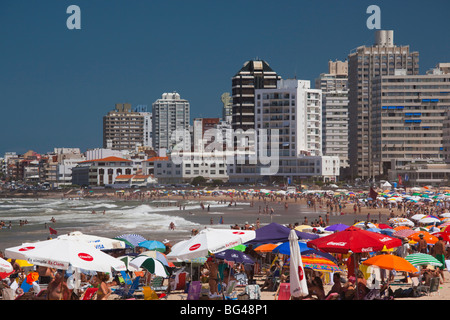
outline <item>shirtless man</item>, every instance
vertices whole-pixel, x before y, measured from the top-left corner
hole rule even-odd
[[[69,300],[70,296],[70,291],[66,284],[64,280],[64,274],[65,272],[61,270],[58,270],[55,274],[54,278],[49,284],[47,288],[47,296],[48,300]]]

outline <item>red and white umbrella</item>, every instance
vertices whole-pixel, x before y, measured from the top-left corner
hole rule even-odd
[[[340,232],[331,234],[327,236],[308,241],[307,246],[321,251],[337,253],[347,253],[351,251],[356,253],[381,251],[385,245],[387,249],[403,245],[400,239],[368,231],[352,226]]]
[[[102,272],[111,272],[111,267],[117,271],[125,271],[126,267],[124,262],[105,253],[95,248],[90,244],[79,241],[74,241],[66,239],[54,239],[33,243],[26,243],[20,246],[9,248],[5,250],[5,256],[15,259],[22,259],[26,260],[30,263],[37,265],[66,270],[71,266],[77,268]]]
[[[171,252],[166,257],[172,261],[178,259],[183,260],[204,257],[211,253],[215,253],[226,250],[253,239],[257,236],[254,230],[213,229],[209,228],[201,231],[196,235],[188,240],[182,241],[176,244],[171,248]]]
[[[295,230],[291,230],[289,234],[290,258],[290,290],[291,296],[296,297],[300,297],[309,295],[306,279],[306,275],[305,273],[299,246],[298,241],[298,237]]]
[[[9,276],[14,271],[12,265],[7,261],[1,258],[0,259],[0,279],[3,279]]]

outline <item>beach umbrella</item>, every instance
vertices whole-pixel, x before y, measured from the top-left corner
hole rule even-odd
[[[406,238],[413,234],[417,232],[413,230],[408,228],[409,229],[403,229],[395,231],[393,234],[394,237],[402,238]]]
[[[419,220],[418,221],[419,223],[428,224],[436,223],[440,222],[439,218],[431,216],[427,216],[423,218],[422,218]]]
[[[308,232],[308,230],[312,230],[313,228],[312,226],[306,225],[300,225],[296,227],[295,226],[295,230],[303,232],[305,231]]]
[[[362,262],[362,264],[367,265],[377,266],[382,269],[393,270],[413,273],[418,271],[410,262],[405,259],[395,255],[391,254],[380,254],[382,255],[377,255]]]
[[[450,212],[446,212],[444,213],[443,213],[439,216],[446,218],[450,218]]]
[[[322,257],[310,256],[302,256],[303,263],[305,268],[309,268],[315,270],[315,271],[328,272],[342,272],[342,271],[337,264],[328,259]]]
[[[414,241],[418,242],[420,239],[419,235],[422,234],[424,239],[426,240],[427,244],[435,244],[438,240],[438,238],[425,231],[418,231],[420,232],[416,232],[407,237],[408,238]]]
[[[138,243],[138,246],[141,247],[145,248],[149,250],[153,250],[161,252],[165,252],[166,251],[166,247],[162,242],[154,240],[148,240]]]
[[[345,224],[337,223],[339,224],[334,224],[329,226],[324,229],[327,231],[332,231],[336,232],[337,231],[341,231],[347,229],[349,226]]]
[[[206,256],[210,253],[215,253],[229,249],[250,240],[255,239],[255,231],[251,230],[218,229],[207,228],[202,230],[196,235],[188,240],[183,241],[174,245],[167,257],[182,259],[182,260],[204,256]]]
[[[427,216],[424,214],[416,214],[412,216],[411,215],[411,219],[415,220],[419,220]]]
[[[335,257],[334,257],[330,254],[310,248],[306,245],[306,243],[299,241],[299,246],[301,255],[304,256],[314,254],[314,255],[323,257],[332,261],[336,263],[337,261]],[[276,253],[290,255],[290,242],[286,242],[279,245],[272,250],[273,253]]]
[[[5,249],[5,255],[13,258],[17,256],[31,263],[48,267],[66,270],[71,266],[77,268],[102,272],[111,272],[111,267],[117,271],[122,271],[126,270],[126,266],[122,261],[95,248],[91,245],[80,241],[76,241],[65,239],[54,239],[33,243],[27,243],[23,245]]]
[[[0,258],[0,279],[3,279],[9,276],[14,270],[10,262],[7,261],[2,258]]]
[[[67,234],[58,236],[57,239],[66,239],[76,241],[80,241],[91,244],[97,249],[101,250],[122,249],[126,247],[126,245],[124,241],[91,235],[84,234],[78,231]]]
[[[131,256],[127,255],[125,256],[121,256],[117,258],[122,261],[123,261],[125,265],[127,270],[130,271],[134,272],[135,271],[139,271],[139,268],[135,268],[131,266],[130,266],[129,262],[135,258],[135,256]]]
[[[259,252],[271,252],[279,245],[277,244],[267,243],[269,244],[264,244],[259,246],[254,249],[254,251]]]
[[[236,246],[230,249],[243,252],[246,250],[246,246],[242,244]]]
[[[140,255],[149,257],[154,258],[162,262],[165,266],[170,267],[174,267],[173,263],[168,261],[166,255],[158,251],[152,250],[150,251],[146,251],[140,254]]]
[[[299,246],[298,241],[298,237],[295,230],[291,230],[288,237],[290,245],[290,250],[291,254],[290,259],[289,273],[290,277],[290,293],[292,297],[300,297],[309,295],[306,279],[306,275],[305,273]]]
[[[143,268],[150,272],[152,274],[158,276],[164,277],[168,277],[170,275],[169,274],[166,268],[162,262],[157,259],[153,258],[144,255],[140,255],[130,261],[129,264],[133,267],[139,269],[139,268]]]
[[[372,232],[352,226],[344,230],[336,233],[335,233],[313,240],[307,241],[307,246],[321,251],[337,253],[347,253],[351,251],[356,253],[380,251],[385,246],[388,248],[397,247],[402,244],[401,240],[393,237]]]
[[[442,263],[434,257],[428,254],[422,253],[413,253],[415,254],[410,254],[405,257],[405,259],[413,265],[415,266],[430,265],[435,266],[442,267]]]
[[[123,241],[128,245],[133,248],[137,246],[138,246],[138,244],[147,240],[142,236],[138,234],[124,234],[120,235],[113,238],[116,239]]]
[[[15,263],[16,263],[20,266],[19,267],[23,268],[35,266],[31,263],[30,263],[27,261],[23,259],[15,259],[14,257]],[[7,261],[11,263],[13,259],[7,259]]]
[[[436,232],[430,234],[438,238],[441,237],[443,238],[443,242],[444,241],[450,242],[450,233],[446,232],[443,232],[440,231]]]
[[[248,255],[242,252],[231,249],[230,249],[223,251],[219,252],[214,255],[217,259],[224,260],[231,262],[247,264],[253,264],[255,263],[252,258]]]
[[[406,218],[392,218],[387,221],[392,225],[399,226],[408,226],[412,227],[416,224],[414,222]]]
[[[385,224],[380,223],[379,225],[378,223],[378,228],[381,229],[394,229],[390,226]]]

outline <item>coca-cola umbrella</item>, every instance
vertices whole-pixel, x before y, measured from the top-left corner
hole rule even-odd
[[[229,249],[250,240],[255,239],[255,231],[249,230],[218,229],[217,229],[208,228],[202,230],[196,235],[188,240],[182,241],[176,244],[171,248],[171,252],[167,256],[167,258],[172,261],[172,259],[182,259],[180,260],[190,259],[207,256],[210,253],[216,254],[215,253]]]
[[[7,261],[1,258],[0,259],[0,280],[5,278],[10,275],[14,271],[12,265]]]
[[[127,269],[124,262],[107,254],[96,248],[91,244],[67,239],[54,239],[33,243],[26,243],[20,246],[5,249],[5,256],[15,259],[24,259],[33,264],[66,270],[71,266],[77,268],[88,270],[92,270],[100,272],[111,272],[111,267],[117,271],[123,271]]]
[[[308,241],[307,246],[314,249],[334,253],[347,253],[350,251],[356,253],[381,251],[385,245],[387,249],[403,245],[401,239],[394,238],[389,236],[368,231],[352,226],[344,230],[317,239]]]

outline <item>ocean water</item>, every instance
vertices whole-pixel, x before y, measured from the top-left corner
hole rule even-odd
[[[307,216],[310,221],[321,214],[323,218],[326,212],[320,211],[313,211],[304,205],[292,204],[286,210],[281,203],[269,204],[276,211],[272,216],[265,214],[259,214],[259,206],[264,207],[262,203],[256,202],[252,208],[249,203],[239,202],[235,205],[230,206],[213,199],[209,200],[202,199],[205,209],[201,208],[199,200],[184,200],[180,201],[172,200],[131,201],[100,199],[82,199],[78,200],[60,199],[23,199],[0,199],[0,220],[5,222],[7,226],[0,230],[0,250],[27,242],[45,240],[50,236],[49,227],[55,229],[59,235],[77,231],[87,234],[113,238],[124,233],[134,233],[139,234],[149,240],[162,240],[167,239],[174,243],[189,238],[193,229],[201,229],[206,227],[223,228],[228,228],[236,223],[241,226],[246,223],[255,224],[258,217],[262,226],[271,222],[285,224],[303,221],[303,217]],[[169,225],[172,221],[175,225],[175,230],[170,230]],[[20,220],[27,220],[27,224],[20,226]],[[224,223],[219,225],[221,217]],[[57,222],[50,222],[53,217]],[[181,204],[182,210],[176,205]],[[12,227],[7,227],[11,221]]]

